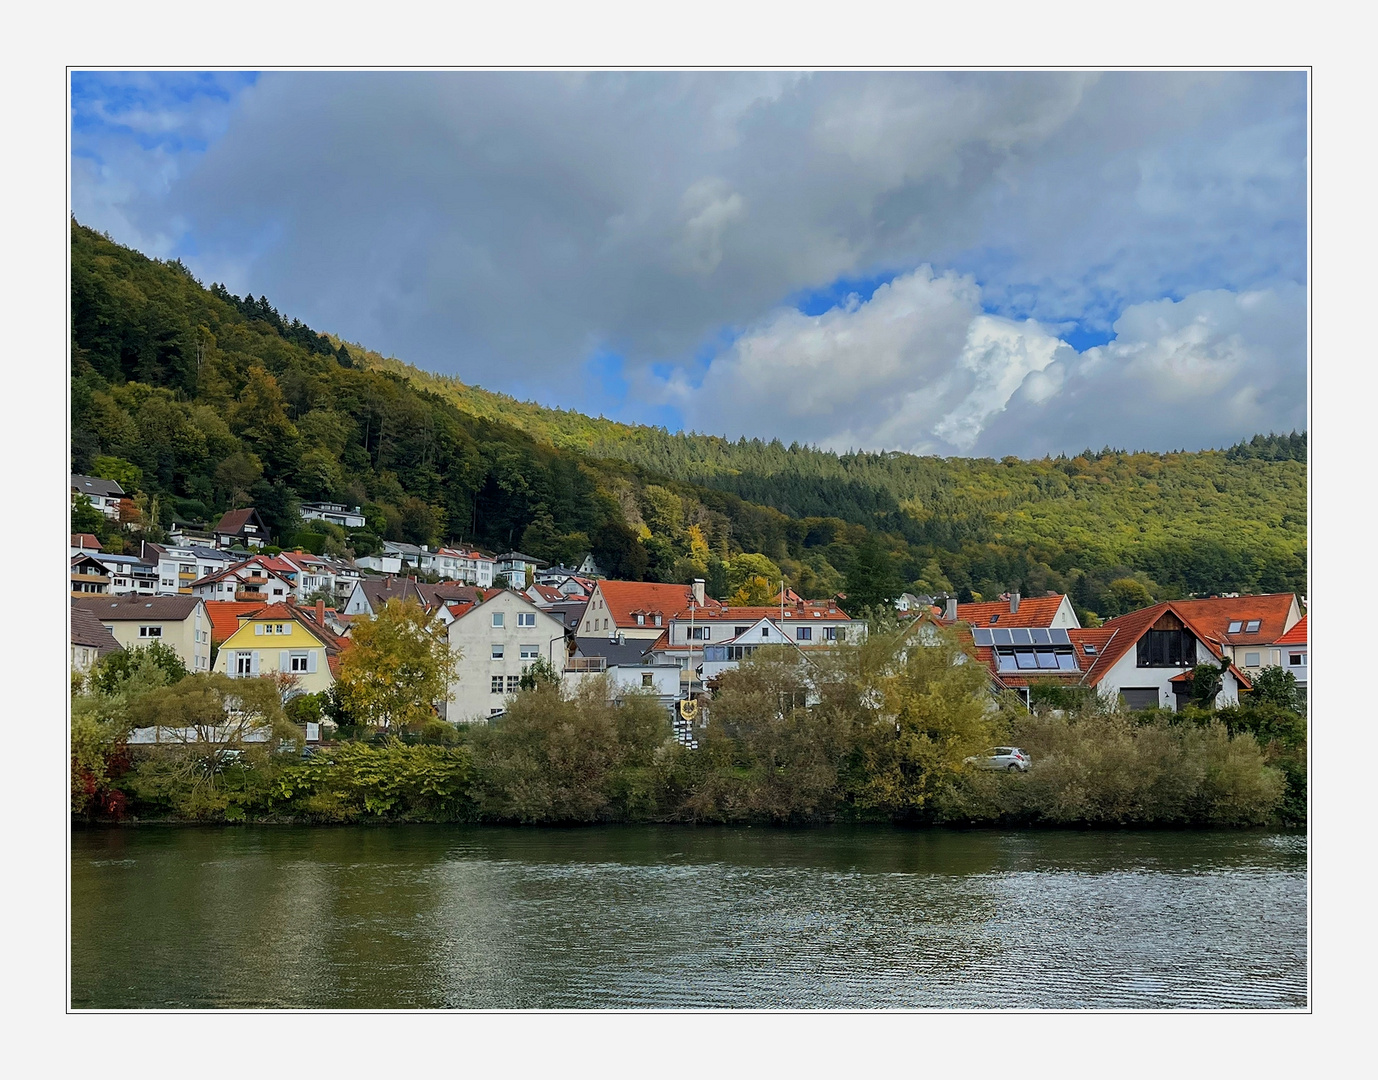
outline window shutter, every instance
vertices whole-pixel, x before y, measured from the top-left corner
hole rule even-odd
[[[262,624],[255,624],[255,635],[262,636],[264,629]]]
[[[251,653],[250,674],[254,676],[259,676],[260,652],[256,650]]]
[[[317,660],[318,650],[313,649],[308,653],[307,662],[307,673],[316,673],[318,669],[317,666]]]

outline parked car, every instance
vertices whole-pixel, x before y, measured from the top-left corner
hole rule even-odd
[[[975,756],[964,759],[966,763],[975,765],[979,768],[997,770],[1026,772],[1031,764],[1031,759],[1024,751],[1015,747],[993,747],[987,751],[986,756]]]

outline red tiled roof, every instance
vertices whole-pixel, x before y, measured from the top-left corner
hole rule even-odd
[[[1303,615],[1301,619],[1286,632],[1282,637],[1278,638],[1275,644],[1288,646],[1295,645],[1305,645],[1308,641],[1308,623],[1309,615]]]
[[[101,546],[99,540],[94,534],[86,533],[77,533],[71,534],[71,541],[69,546],[98,551]]]
[[[1275,643],[1288,628],[1286,624],[1295,603],[1293,593],[1283,593],[1232,597],[1216,597],[1173,601],[1174,607],[1179,615],[1190,620],[1194,628],[1218,642],[1223,640],[1233,644],[1247,645]],[[1256,619],[1260,621],[1259,631],[1252,634],[1240,632],[1228,634],[1228,625],[1235,620],[1245,624]]]
[[[742,606],[722,606],[712,610],[696,609],[695,616],[704,621],[732,621],[753,622],[763,618],[770,618],[776,623],[780,622],[781,606],[777,603],[772,605]],[[830,607],[828,602],[805,602],[798,604],[787,603],[784,609],[787,623],[809,620],[815,617],[837,620],[850,620],[850,616],[834,605]]]
[[[214,530],[216,533],[237,534],[241,532],[244,526],[249,520],[251,516],[257,516],[254,508],[227,511],[222,517]]]
[[[1061,594],[1050,596],[1021,598],[1018,612],[1010,612],[1010,601],[996,601],[962,604],[957,605],[957,619],[973,626],[985,627],[994,625],[999,627],[1046,628],[1050,626],[1064,598]],[[991,616],[999,616],[996,622],[991,621]]]
[[[204,601],[211,623],[211,639],[213,643],[220,644],[235,632],[239,626],[239,617],[256,611],[266,606],[261,602],[211,601]]]
[[[533,587],[538,594],[546,601],[551,603],[562,602],[566,600],[566,595],[556,588],[538,584],[534,584]]]
[[[598,586],[607,605],[607,611],[615,626],[636,627],[635,613],[660,614],[667,619],[683,613],[687,615],[693,594],[688,585],[602,580]],[[703,606],[696,607],[696,612],[705,613],[723,607],[718,601],[707,597]]]
[[[480,603],[490,594],[501,591],[495,588],[484,589],[477,586],[454,582],[443,582],[432,584],[421,582],[414,582],[417,593],[425,607],[432,609],[441,603],[451,602]]]

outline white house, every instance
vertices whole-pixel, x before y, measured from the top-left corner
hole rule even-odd
[[[267,603],[282,603],[295,595],[295,584],[284,575],[255,563],[245,562],[193,582],[190,593],[205,600],[238,601],[258,600]]]
[[[175,546],[146,543],[142,545],[143,560],[156,564],[158,579],[156,592],[163,595],[190,594],[193,583],[229,568],[237,560],[225,552],[208,546],[192,544]]]
[[[321,520],[349,529],[363,529],[366,524],[366,518],[357,506],[351,509],[341,504],[327,502],[303,503],[300,508],[301,518]]]
[[[502,590],[461,612],[447,627],[448,643],[460,653],[449,687],[451,698],[444,709],[447,718],[456,722],[476,722],[503,711],[508,696],[518,691],[522,674],[538,660],[545,660],[558,672],[563,669],[566,653],[564,621],[540,609],[518,592]]]
[[[158,573],[155,567],[145,562],[139,556],[94,553],[92,557],[105,566],[110,576],[110,593],[118,595],[152,596],[158,593]]]
[[[92,507],[111,520],[119,521],[119,504],[127,496],[120,484],[115,481],[75,474],[70,474],[70,485],[72,499],[84,495],[89,499]]]
[[[495,574],[495,560],[476,550],[441,547],[435,552],[430,566],[422,569],[432,569],[439,577],[487,588],[493,586]]]
[[[1308,615],[1303,616],[1275,643],[1280,651],[1280,666],[1294,675],[1301,690],[1305,691],[1308,684],[1309,658],[1308,640]]]
[[[495,557],[495,576],[502,579],[516,589],[525,589],[527,582],[527,570],[531,571],[533,578],[537,569],[548,564],[543,561],[516,551],[511,551]]]
[[[174,650],[192,673],[205,672],[210,669],[211,623],[205,604],[200,598],[179,595],[138,597],[95,596],[77,599],[74,603],[88,609],[112,634],[117,642],[126,649],[156,642]]]

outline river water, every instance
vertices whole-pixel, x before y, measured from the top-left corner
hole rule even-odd
[[[804,830],[633,826],[562,830],[429,826],[382,828],[143,828],[74,831],[71,870],[71,1001],[74,1008],[1055,1008],[1305,1008],[1307,1004],[1306,840],[1300,834],[1263,832],[956,832],[836,827]]]

